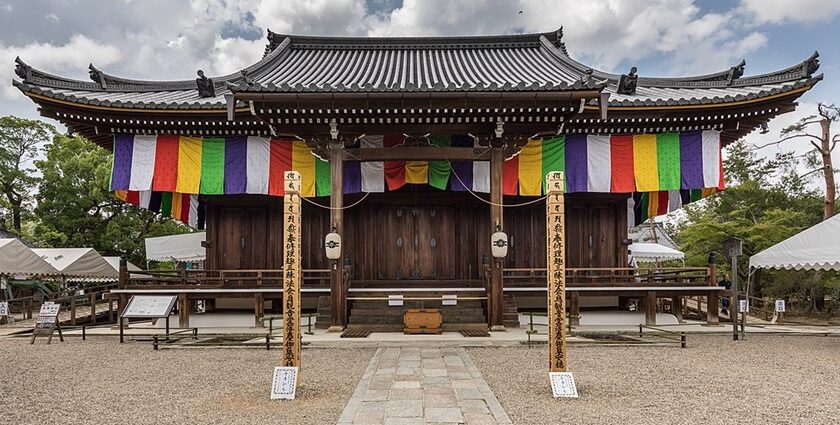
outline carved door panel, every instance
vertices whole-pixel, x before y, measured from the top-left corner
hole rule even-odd
[[[379,226],[376,231],[377,239],[376,244],[382,247],[382,252],[378,256],[377,279],[409,279],[415,271],[415,240],[414,235],[415,219],[411,208],[399,207],[383,207],[378,209],[379,220],[377,222]]]
[[[456,230],[454,225],[455,219],[455,212],[452,207],[431,207],[417,208],[416,223],[415,229],[416,233],[416,277],[427,279],[455,279],[455,265],[458,260],[458,252]]]

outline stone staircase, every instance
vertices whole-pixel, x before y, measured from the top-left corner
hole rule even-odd
[[[361,328],[377,332],[403,332],[403,315],[407,309],[439,309],[443,318],[442,328],[444,332],[455,332],[466,329],[487,329],[485,311],[481,301],[473,300],[458,300],[458,304],[454,306],[442,306],[440,301],[414,301],[406,300],[403,306],[388,306],[388,300],[359,300],[351,302],[349,308],[350,313],[348,329],[357,329]],[[420,297],[424,295],[411,293],[411,296]],[[426,296],[435,296],[430,293]]]

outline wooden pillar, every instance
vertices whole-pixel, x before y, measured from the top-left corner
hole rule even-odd
[[[262,320],[264,312],[264,297],[262,293],[256,293],[254,299],[255,327],[264,327],[264,321]]]
[[[190,328],[190,316],[191,304],[187,293],[181,293],[178,295],[179,313],[179,328]]]
[[[490,169],[490,225],[489,234],[504,230],[503,211],[502,173],[504,160],[503,146],[499,145],[491,148]],[[491,254],[490,271],[490,286],[488,296],[488,311],[491,330],[504,330],[503,319],[503,260],[494,258]]]
[[[330,161],[331,170],[330,217],[331,230],[344,237],[343,229],[343,142],[338,139],[332,139],[329,145]],[[330,272],[330,299],[331,303],[330,314],[331,320],[328,332],[341,332],[345,328],[346,320],[346,292],[345,288],[346,282],[343,281],[343,270],[340,262],[332,262]]]
[[[656,326],[656,314],[657,312],[656,307],[657,299],[655,291],[648,291],[646,297],[644,301],[645,317],[645,324],[649,326]]]
[[[126,258],[121,257],[120,260],[118,283],[118,289],[124,289],[127,287],[129,277]],[[127,305],[127,296],[124,294],[120,294],[118,298],[117,309],[117,320],[122,321],[125,328],[128,328],[129,324],[128,320],[121,317]],[[120,325],[119,321],[117,324]]]
[[[712,326],[717,326],[720,324],[719,315],[719,307],[720,291],[711,291],[707,297],[707,325]]]
[[[564,180],[562,172],[552,172],[547,175],[546,227],[547,293],[548,323],[549,372],[565,372],[567,368],[566,333],[566,296],[565,229]]]
[[[300,323],[301,307],[300,303],[301,267],[301,248],[300,244],[301,226],[301,205],[300,192],[301,178],[299,173],[295,171],[285,172],[285,187],[283,225],[284,243],[283,250],[284,254],[283,275],[283,318],[281,366],[292,367],[300,367],[302,338]]]
[[[570,295],[570,318],[569,318],[571,325],[576,326],[580,326],[580,309],[579,300],[580,296],[579,292],[572,292],[568,295]]]
[[[683,322],[683,298],[679,296],[672,297],[671,304],[672,314],[674,314],[680,324]]]

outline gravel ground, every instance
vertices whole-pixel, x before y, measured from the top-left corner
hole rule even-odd
[[[687,349],[662,347],[570,346],[570,369],[574,374],[580,396],[579,400],[551,398],[547,373],[547,349],[545,345],[530,349],[515,347],[469,348],[469,353],[513,421],[518,424],[596,423],[659,424],[800,424],[840,424],[840,338],[748,335],[747,340],[735,343],[727,336],[689,336]],[[737,375],[737,388],[733,387],[733,375]]]
[[[73,337],[60,344],[56,337],[49,347],[40,339],[31,347],[27,339],[0,339],[0,423],[19,424],[61,423],[66,424],[259,424],[263,423],[306,424],[335,423],[372,357],[374,349],[304,349],[297,401],[269,401],[270,383],[273,368],[279,363],[279,350],[235,349],[176,349],[152,351],[149,344],[130,343],[121,346],[111,339],[82,341]]]

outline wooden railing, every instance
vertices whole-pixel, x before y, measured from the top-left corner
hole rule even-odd
[[[77,289],[72,289],[60,292],[7,299],[11,313],[18,313],[22,314],[24,320],[31,319],[35,316],[33,312],[37,312],[43,302],[54,302],[62,305],[62,310],[70,310],[71,325],[75,325],[77,316],[76,308],[89,305],[91,309],[89,315],[92,322],[96,324],[96,303],[103,300],[103,295],[108,293],[112,289],[118,287],[116,282],[109,283],[92,286],[81,287]],[[108,301],[108,311],[112,321],[114,309],[111,301]],[[80,289],[84,291],[84,294],[79,293]]]
[[[125,282],[120,284],[121,289],[167,289],[190,288],[215,289],[248,289],[264,287],[281,288],[283,284],[283,269],[276,270],[185,270],[163,271],[132,271],[130,275]],[[303,285],[307,287],[329,286],[329,269],[304,269],[302,273]]]
[[[682,268],[574,268],[566,269],[566,285],[582,287],[602,286],[609,287],[658,286],[706,286],[711,284],[711,276],[709,268],[698,268],[684,267]],[[503,270],[504,287],[544,287],[546,283],[546,268],[507,268]]]

